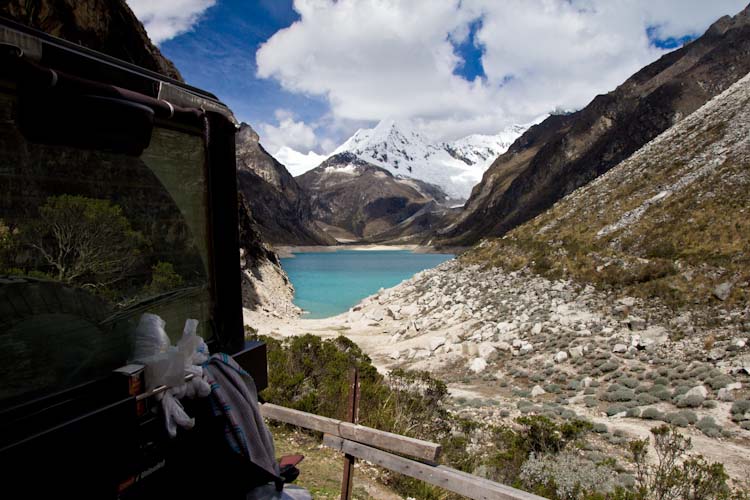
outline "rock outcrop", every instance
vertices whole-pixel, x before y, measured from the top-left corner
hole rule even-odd
[[[725,16],[713,24],[703,36],[668,54],[638,72],[612,92],[598,96],[585,108],[572,114],[552,116],[525,132],[486,172],[481,183],[475,187],[460,219],[441,232],[445,243],[474,243],[483,237],[500,235],[537,215],[552,206],[556,201],[611,169],[659,134],[681,120],[750,71],[750,6],[732,18]]]
[[[388,171],[363,160],[351,153],[346,152],[334,155],[312,170],[296,178],[302,188],[311,196],[314,218],[324,223],[342,240],[365,240],[377,237],[380,233],[384,233],[429,207],[444,202],[447,198],[439,187],[414,179],[396,177]]]
[[[260,143],[258,134],[247,123],[242,123],[236,138],[237,164],[237,171],[239,187],[251,211],[263,241],[273,244],[286,245],[327,245],[335,243],[335,239],[326,233],[313,219],[310,198],[300,187],[284,166],[267,153]]]

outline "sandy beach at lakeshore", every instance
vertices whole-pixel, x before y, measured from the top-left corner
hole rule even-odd
[[[290,258],[299,253],[322,252],[335,252],[340,250],[355,251],[411,251],[417,253],[435,253],[458,254],[462,253],[466,249],[462,247],[438,248],[421,245],[393,245],[371,244],[352,245],[348,244],[339,244],[341,245],[319,246],[276,246],[272,249],[278,254],[280,258]]]

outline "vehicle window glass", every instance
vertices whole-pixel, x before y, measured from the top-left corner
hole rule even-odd
[[[149,147],[138,157],[106,152],[27,142],[15,123],[17,104],[14,94],[0,92],[0,339],[0,399],[51,392],[101,376],[126,363],[130,354],[132,330],[144,311],[161,315],[173,344],[179,339],[186,318],[199,319],[199,335],[210,338],[209,244],[207,234],[207,194],[204,141],[201,136],[155,127]]]

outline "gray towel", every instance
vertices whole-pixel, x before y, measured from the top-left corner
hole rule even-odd
[[[220,353],[212,355],[204,367],[205,373],[211,388],[211,401],[214,414],[224,416],[226,420],[225,434],[227,441],[232,449],[269,473],[279,479],[280,472],[275,457],[275,450],[272,436],[264,422],[259,407],[257,391],[252,377],[244,370],[228,355]]]

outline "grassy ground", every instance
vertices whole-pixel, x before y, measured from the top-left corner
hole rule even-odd
[[[343,455],[323,446],[320,438],[282,426],[275,426],[270,428],[273,433],[277,456],[301,453],[305,456],[305,460],[298,466],[301,472],[295,483],[309,490],[315,499],[336,499],[340,498],[343,469]],[[377,470],[364,464],[358,463],[355,467],[355,472],[353,480],[354,487],[353,498],[357,500],[394,500],[402,498],[376,480]]]

